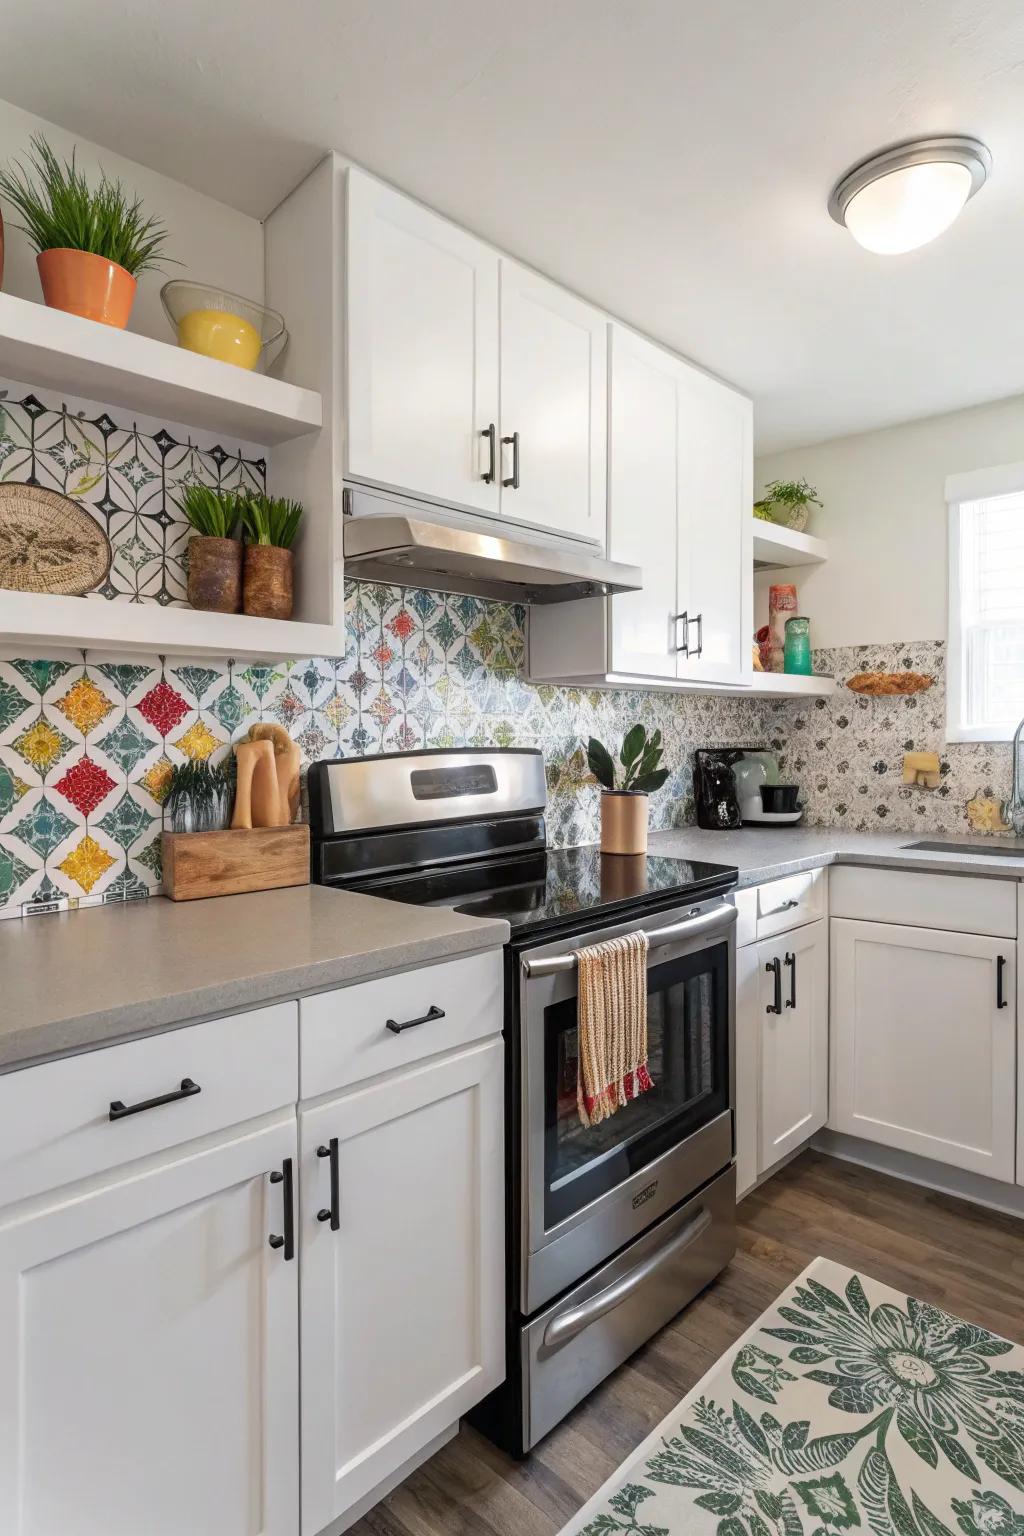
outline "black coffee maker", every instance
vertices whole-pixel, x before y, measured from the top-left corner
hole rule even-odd
[[[694,753],[694,787],[697,823],[700,828],[714,830],[731,830],[741,827],[741,818],[732,764],[743,754],[744,748],[725,749],[697,749]]]

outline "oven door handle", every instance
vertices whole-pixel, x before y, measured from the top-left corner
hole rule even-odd
[[[667,1242],[628,1273],[577,1307],[551,1319],[544,1332],[543,1345],[552,1351],[568,1342],[593,1323],[612,1311],[643,1285],[667,1263],[698,1239],[710,1226],[712,1219],[710,1211],[703,1209]]]
[[[718,932],[724,933],[737,922],[736,907],[723,904],[704,913],[695,910],[685,920],[648,932],[648,942],[651,950],[677,940],[703,938]],[[569,953],[534,959],[523,958],[521,964],[525,976],[531,979],[574,970],[577,964],[576,953]]]

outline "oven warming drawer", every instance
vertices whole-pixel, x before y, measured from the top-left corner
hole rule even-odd
[[[586,1395],[687,1304],[727,1265],[736,1250],[735,1169],[730,1166],[694,1197],[658,1222],[627,1248],[524,1327],[520,1344],[523,1385],[523,1451],[529,1450]]]

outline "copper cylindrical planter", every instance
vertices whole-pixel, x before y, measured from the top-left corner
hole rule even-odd
[[[236,613],[240,611],[242,591],[242,546],[238,540],[200,535],[192,537],[188,546],[188,564],[187,593],[189,603],[193,608],[206,611]]]
[[[648,842],[648,796],[644,793],[605,790],[601,796],[601,853],[624,855],[646,854]]]
[[[244,610],[247,615],[289,620],[293,610],[293,556],[291,550],[270,545],[248,544],[245,550],[244,573]]]

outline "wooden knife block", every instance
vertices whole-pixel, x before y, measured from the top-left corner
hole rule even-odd
[[[310,876],[310,841],[308,825],[298,824],[285,827],[222,830],[203,833],[162,833],[163,894],[175,901],[188,900],[309,884]]]

